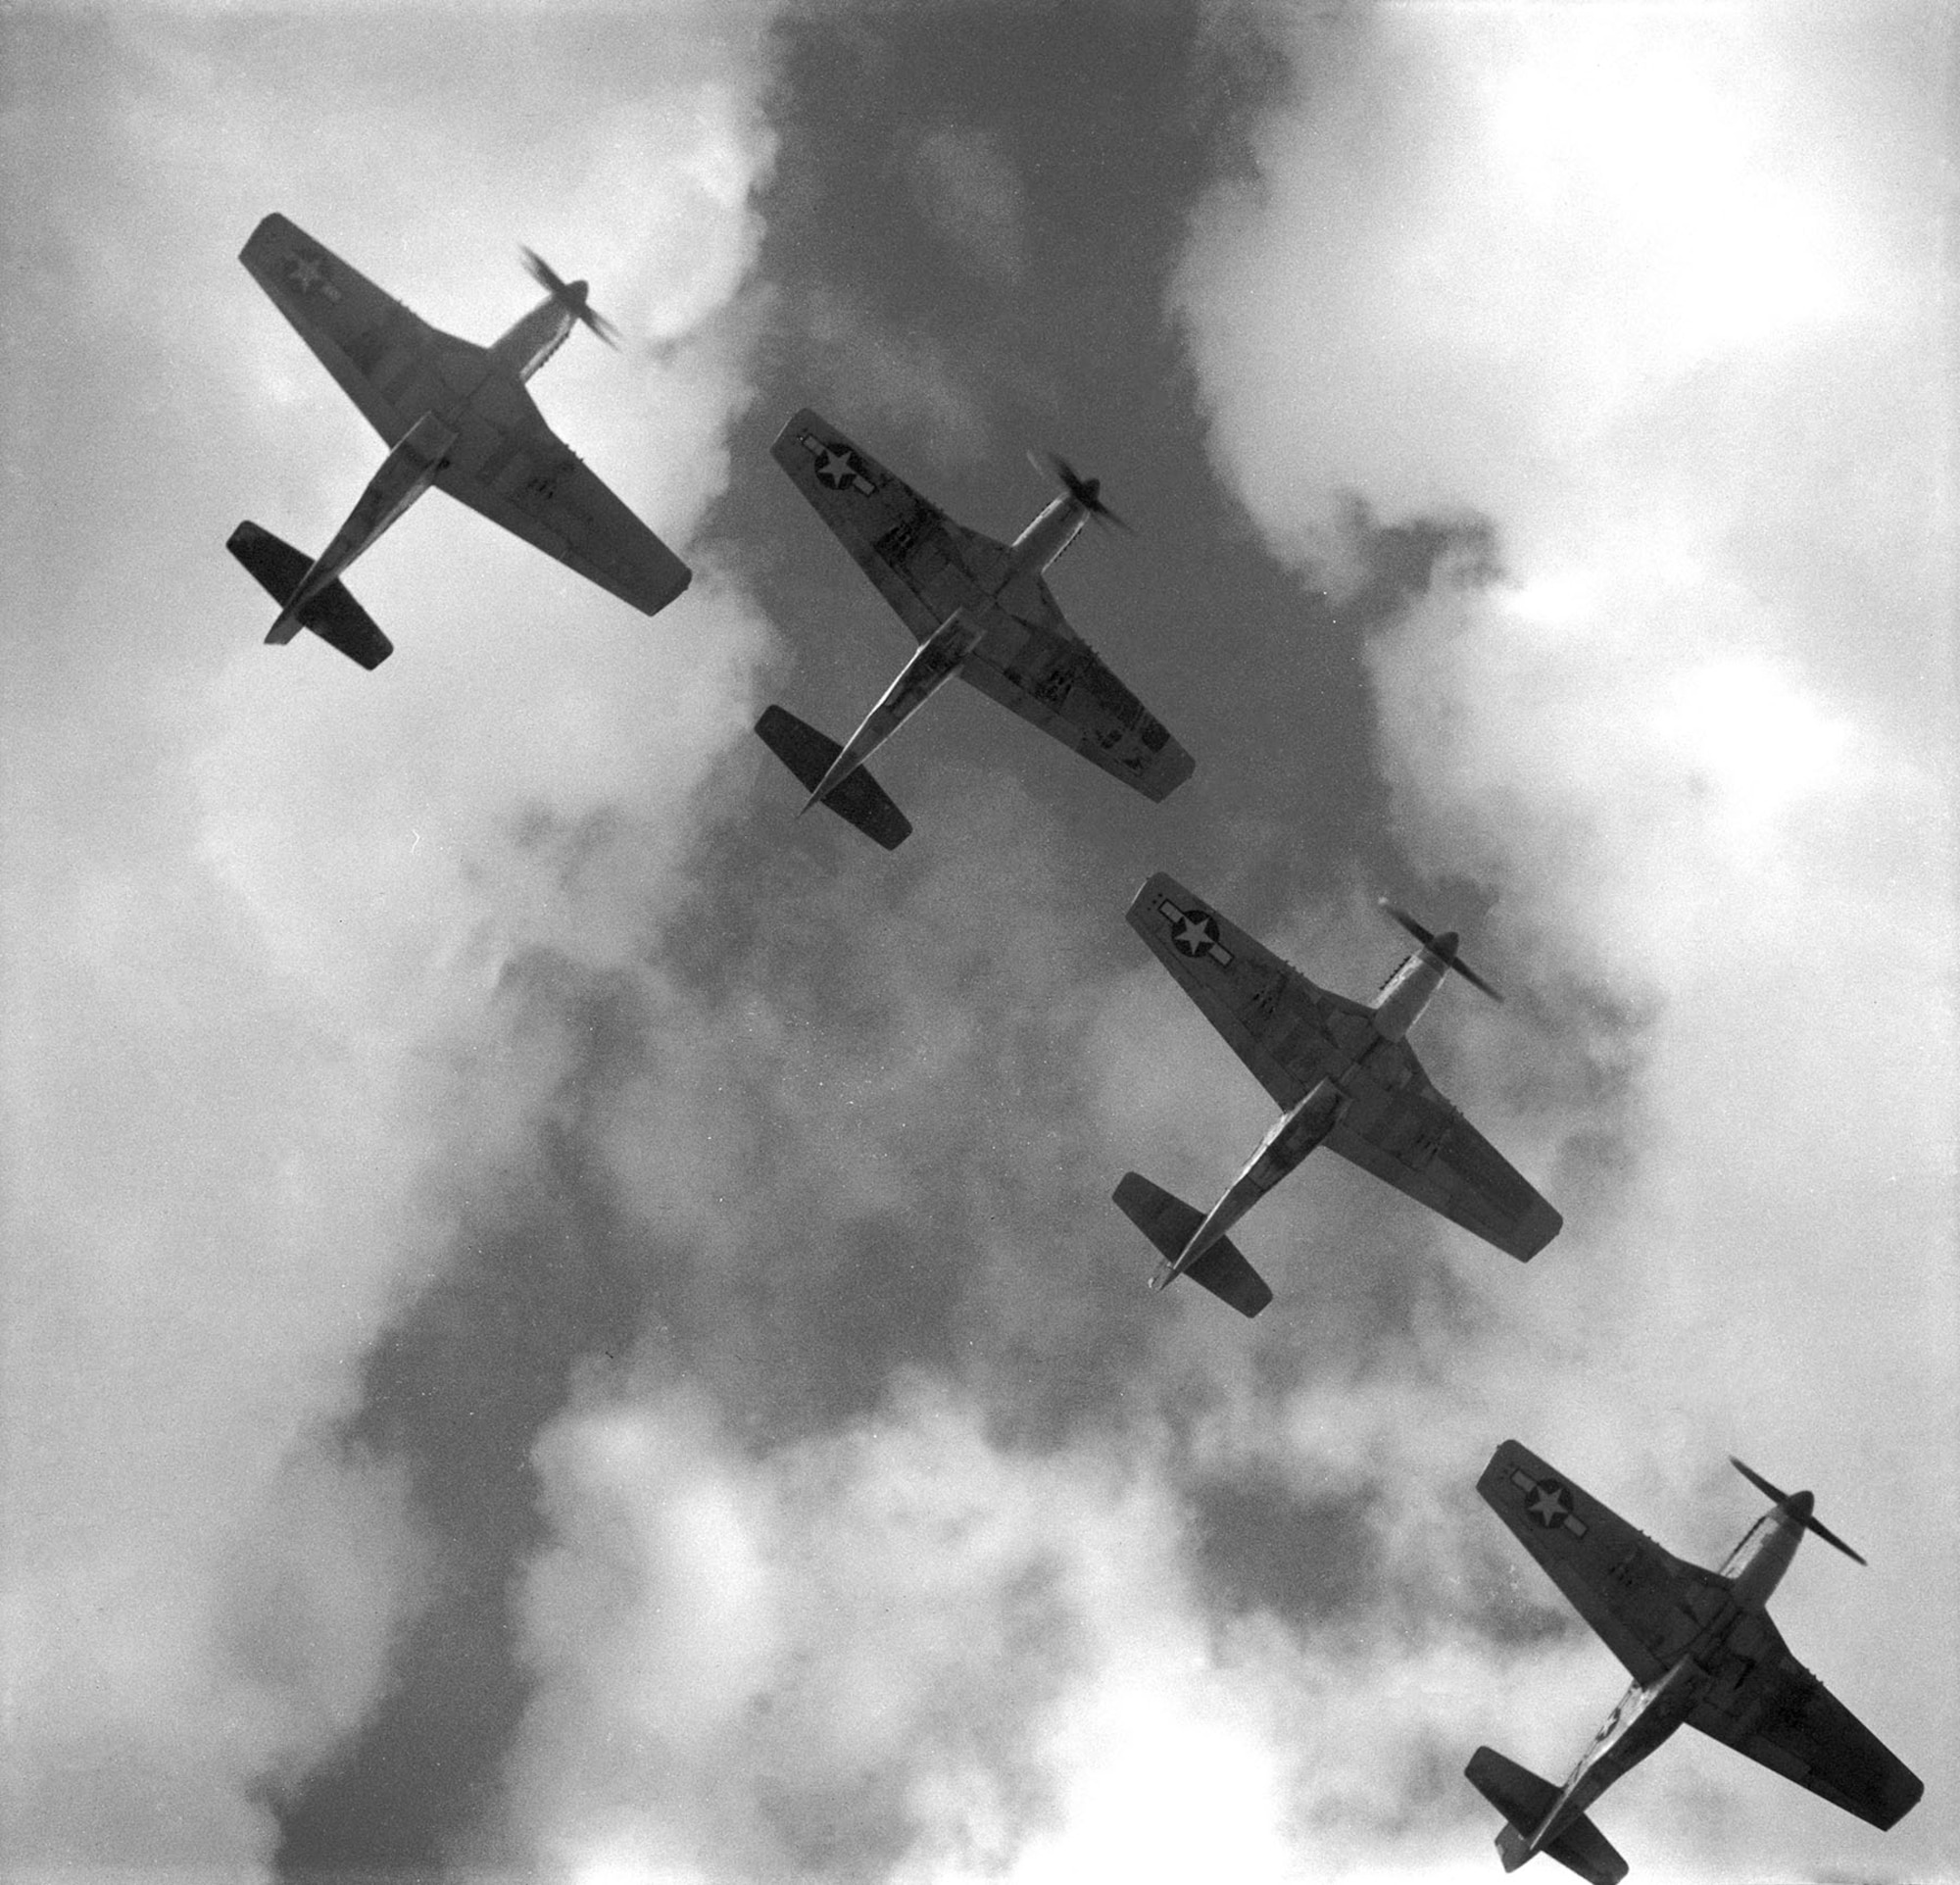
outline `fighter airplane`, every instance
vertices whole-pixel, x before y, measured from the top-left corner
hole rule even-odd
[[[242,250],[239,259],[391,449],[327,550],[311,559],[249,520],[238,524],[226,546],[281,607],[267,641],[281,645],[308,627],[366,669],[374,669],[393,647],[338,578],[432,483],[649,616],[683,592],[692,573],[551,430],[523,385],[580,322],[611,341],[612,329],[589,305],[586,281],[564,282],[529,249],[522,256],[547,297],[487,349],[427,324],[281,215],[265,217]]]
[[[1132,1170],[1117,1184],[1113,1199],[1161,1254],[1152,1290],[1186,1274],[1246,1315],[1256,1315],[1273,1293],[1225,1233],[1320,1143],[1515,1258],[1527,1262],[1558,1234],[1563,1219],[1429,1080],[1403,1037],[1451,969],[1496,1000],[1502,998],[1459,959],[1455,932],[1433,935],[1402,911],[1382,906],[1418,943],[1368,1006],[1320,988],[1163,872],[1144,883],[1126,918],[1284,1110],[1253,1157],[1206,1215]]]
[[[1864,1560],[1815,1518],[1812,1492],[1785,1494],[1732,1456],[1735,1467],[1773,1502],[1716,1572],[1684,1563],[1516,1442],[1498,1445],[1477,1488],[1635,1679],[1562,1787],[1555,1787],[1488,1747],[1478,1747],[1465,1775],[1506,1818],[1495,1842],[1507,1873],[1544,1851],[1593,1885],[1617,1885],[1629,1866],[1586,1814],[1592,1802],[1686,1722],[1883,1830],[1907,1813],[1923,1794],[1923,1783],[1793,1658],[1764,1608],[1808,1529],[1862,1564]]]
[[[1122,526],[1101,500],[1099,480],[1082,478],[1059,458],[1051,463],[1064,489],[1008,546],[961,526],[808,408],[794,415],[773,443],[772,455],[921,644],[850,739],[841,746],[777,705],[766,708],[755,730],[810,793],[803,808],[821,802],[889,850],[909,835],[911,824],[865,769],[864,762],[954,673],[1154,801],[1162,799],[1193,772],[1194,761],[1068,625],[1042,575],[1093,517]]]

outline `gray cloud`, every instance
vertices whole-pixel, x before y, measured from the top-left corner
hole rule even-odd
[[[1023,224],[1028,211],[1020,178],[997,136],[981,128],[939,125],[919,134],[908,161],[912,189],[929,222],[968,268],[993,284],[1010,286],[1026,269]]]
[[[44,1035],[28,1208],[37,1581],[9,1599],[56,1624],[29,1674],[29,1753],[70,1852],[278,1861],[286,1870],[528,1868],[611,1877],[1289,1876],[1488,1867],[1491,1824],[1457,1775],[1489,1737],[1535,1765],[1576,1747],[1610,1700],[1612,1666],[1469,1491],[1491,1442],[1517,1430],[1677,1550],[1717,1558],[1746,1512],[1718,1463],[1759,1441],[1814,1463],[1833,1521],[1869,1535],[1938,1432],[1936,1390],[1875,1441],[1816,1423],[1878,1348],[1907,1385],[1951,1364],[1936,1341],[1853,1296],[1833,1240],[1863,1214],[1935,1225],[1846,1120],[1842,1073],[1916,1052],[1876,948],[1846,957],[1871,882],[1840,875],[1789,753],[1808,734],[1828,759],[1845,699],[1778,661],[1732,588],[1684,582],[1650,549],[1639,506],[1674,488],[1609,426],[1561,488],[1570,518],[1517,461],[1611,387],[1574,363],[1482,381],[1475,322],[1372,349],[1384,226],[1422,245],[1436,213],[1405,168],[1476,154],[1447,52],[1397,36],[1385,107],[1364,23],[1307,100],[1253,86],[1255,188],[1196,224],[1191,340],[1246,512],[1291,568],[1354,578],[1346,613],[1327,617],[1189,469],[1202,467],[1141,280],[1213,145],[1176,118],[1189,74],[1176,31],[1103,13],[994,72],[1014,171],[1084,191],[1020,231],[1030,259],[1012,320],[964,320],[785,97],[760,107],[757,45],[659,25],[621,58],[545,26],[516,34],[546,79],[522,121],[521,176],[436,113],[411,154],[461,205],[452,242],[389,253],[423,208],[336,195],[340,146],[286,156],[274,87],[247,119],[257,167],[175,232],[249,225],[269,179],[432,319],[494,332],[507,298],[482,262],[511,224],[566,267],[588,266],[628,352],[568,348],[540,396],[557,423],[678,537],[726,476],[767,518],[653,625],[580,598],[521,547],[419,511],[363,578],[383,620],[411,623],[387,685],[238,644],[255,601],[157,554],[181,521],[156,515],[154,464],[114,488],[151,530],[89,568],[94,612],[52,612],[22,696],[36,703],[15,778],[90,812],[32,825],[20,932],[70,938],[73,960],[42,967],[9,1011],[84,1019]],[[1123,804],[1014,724],[948,706],[932,752],[894,748],[918,838],[895,859],[814,815],[744,736],[757,673],[795,653],[794,685],[862,690],[816,603],[878,605],[749,447],[825,365],[853,413],[889,394],[894,463],[957,465],[989,432],[1072,418],[1146,500],[1156,563],[1071,556],[1064,602],[1129,678],[1211,734],[1192,793],[1161,809]],[[1255,1325],[1186,1290],[1152,1298],[1148,1251],[1106,1200],[1128,1164],[1194,1195],[1217,1187],[1270,1120],[1230,1053],[1140,952],[1116,912],[1159,855],[1333,985],[1361,994],[1396,946],[1367,908],[1384,869],[1422,885],[1507,987],[1501,1011],[1451,999],[1423,1025],[1436,1076],[1572,1217],[1528,1272],[1318,1162],[1260,1209],[1247,1246],[1283,1292]],[[134,442],[222,414],[213,543],[268,489],[321,521],[359,480],[368,441],[268,312],[214,316],[250,378],[220,376]],[[1911,1662],[1928,1639],[1897,1636],[1933,1545],[1903,1541],[1850,1623],[1807,1560],[1779,1611],[1800,1647],[1877,1725],[1926,1743]],[[1763,1849],[1812,1861],[1840,1828],[1766,1839],[1738,1782],[1657,1762],[1632,1833],[1702,1876]],[[1774,398],[1744,435],[1683,429],[1709,378],[1661,403],[1708,487],[1805,436]],[[133,598],[208,626],[190,679],[140,641]],[[69,225],[72,273],[107,283],[139,246]],[[1920,862],[1901,820],[1867,818],[1874,877]],[[1887,893],[1916,974],[1940,956],[1914,895]],[[108,1561],[67,1551],[63,1503],[107,1513]],[[152,114],[170,179],[197,151],[196,114]],[[224,1675],[218,1711],[186,1711],[207,1623]],[[211,359],[139,319],[78,336]],[[718,569],[757,571],[788,629],[780,645]],[[1114,22],[1157,63],[1103,86]],[[163,40],[201,102],[226,61]],[[1366,214],[1344,223],[1343,165],[1372,150]],[[1819,517],[1815,483],[1772,479],[1752,495]],[[1660,805],[1670,823],[1651,853],[1615,807]],[[1588,598],[1588,526],[1625,552]],[[1784,1298],[1827,1301],[1843,1358]],[[1098,442],[1076,373],[1124,419]],[[133,1386],[113,1408],[91,1384],[117,1357]],[[1904,805],[1924,806],[1914,766],[1884,755]],[[1671,610],[1714,623],[1704,643],[1669,631]]]
[[[1751,17],[1724,17],[1717,42],[1634,26],[1631,15],[1515,12],[1464,32],[1443,16],[1348,16],[1298,35],[1302,98],[1257,137],[1258,183],[1220,194],[1179,289],[1217,422],[1213,449],[1277,548],[1384,602],[1367,650],[1397,829],[1415,865],[1485,887],[1524,1006],[1468,1015],[1450,1090],[1474,1114],[1502,1095],[1544,1133],[1569,1228],[1478,1341],[1489,1365],[1508,1343],[1522,1377],[1487,1411],[1589,1447],[1603,1470],[1632,1462],[1655,1531],[1690,1499],[1737,1513],[1698,1465],[1741,1432],[1778,1437],[1820,1482],[1870,1488],[1879,1431],[1930,1434],[1954,1403],[1954,1364],[1946,1282],[1900,1250],[1951,1245],[1934,1117],[1954,1090],[1951,1055],[1913,1024],[1877,1038],[1868,995],[1893,946],[1929,963],[1950,951],[1951,907],[1923,840],[1943,772],[1926,762],[1918,705],[1883,702],[1903,669],[1851,673],[1832,596],[1811,577],[1810,532],[1828,531],[1889,627],[1915,646],[1938,634],[1929,589],[1883,551],[1897,508],[1920,513],[1931,435],[1880,417],[1936,360],[1911,292],[1913,238],[1881,239],[1896,205],[1933,188],[1931,99],[1909,68],[1922,20],[1787,33]],[[1890,1651],[1895,1631],[1951,1656],[1942,1574],[1900,1537],[1887,1629],[1837,1593],[1825,1659],[1908,1757],[1932,1764],[1943,1707]],[[1719,1877],[1748,1851],[1804,1870],[1870,1848],[1868,1834],[1735,1781],[1695,1804],[1684,1865]],[[1343,489],[1405,532],[1440,515],[1489,518],[1497,556],[1416,567],[1384,592]],[[1838,386],[1859,362],[1870,427],[1833,406],[1872,471],[1847,535],[1839,483],[1802,449],[1819,386]],[[1933,1108],[1823,1121],[1826,1092],[1901,1082]],[[1886,1855],[1909,1866],[1948,1838],[1936,1808],[1893,1834]],[[1857,123],[1883,94],[1887,134],[1826,154],[1817,127]],[[1632,1794],[1607,1806],[1663,1852],[1680,1832]],[[1901,875],[1868,850],[1921,857]],[[1881,1302],[1866,1287],[1874,1264],[1892,1278]]]

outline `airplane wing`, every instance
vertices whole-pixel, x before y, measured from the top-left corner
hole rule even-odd
[[[244,265],[371,424],[393,446],[425,412],[438,411],[458,433],[436,485],[622,600],[651,615],[682,592],[691,577],[687,567],[553,433],[519,380],[499,369],[488,350],[431,327],[281,215],[264,218],[240,253]]]
[[[1091,648],[1068,628],[1044,582],[1035,586],[1052,620],[1040,628],[1020,618],[1013,618],[1010,654],[1004,660],[993,659],[991,643],[985,640],[959,670],[962,679],[1152,800],[1160,801],[1193,773],[1196,762]]]
[[[652,616],[679,596],[691,581],[691,570],[553,433],[519,384],[499,389],[494,425],[466,421],[457,446],[434,481],[439,488],[643,613]]]
[[[1359,1017],[1366,1025],[1366,1009],[1348,999],[1320,988],[1167,874],[1158,871],[1146,881],[1125,913],[1127,920],[1282,1109],[1298,1105],[1328,1068],[1344,1060],[1330,1031],[1347,1017]]]
[[[956,609],[972,607],[984,600],[979,586],[965,570],[956,531],[944,513],[810,409],[801,410],[788,421],[770,448],[774,459],[922,644]]]
[[[1727,1601],[1728,1580],[1680,1561],[1515,1441],[1498,1445],[1478,1482],[1478,1490],[1574,1607],[1640,1683],[1653,1682],[1677,1662],[1702,1627]]]
[[[446,338],[283,216],[273,213],[261,220],[238,258],[352,401],[390,446],[398,442],[425,407],[409,412],[384,388],[408,370],[411,377],[438,340]]]
[[[1348,1160],[1514,1258],[1527,1262],[1558,1234],[1563,1218],[1428,1079],[1414,1054],[1402,1043],[1411,1076],[1400,1088],[1359,1098],[1343,1113],[1324,1142]]]
[[[994,590],[1008,571],[1004,547],[960,525],[817,414],[807,408],[791,417],[771,447],[771,455],[921,643],[958,609],[983,625],[982,642],[958,670],[963,679],[1147,796],[1159,801],[1193,772],[1195,761],[1066,623],[1044,583],[1032,584],[1033,620],[1004,609]],[[981,581],[974,566],[985,562],[995,585]]]
[[[1925,1785],[1808,1670],[1793,1658],[1772,1622],[1763,1616],[1769,1647],[1753,1665],[1754,1675],[1730,1690],[1720,1684],[1690,1712],[1688,1721],[1712,1737],[1882,1830],[1890,1827],[1919,1802]]]

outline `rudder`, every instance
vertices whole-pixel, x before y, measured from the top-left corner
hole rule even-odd
[[[1113,1201],[1163,1256],[1175,1261],[1202,1221],[1201,1214],[1135,1171],[1126,1173],[1113,1192]],[[1182,1272],[1246,1316],[1256,1316],[1273,1299],[1273,1291],[1228,1238],[1221,1238]]]
[[[843,750],[841,745],[773,703],[765,709],[753,729],[807,789],[814,790]],[[886,850],[895,850],[913,830],[909,821],[863,766],[859,766],[826,795],[822,803]]]
[[[393,652],[391,642],[337,578],[299,611],[299,622],[368,671],[373,670]],[[308,556],[249,520],[239,522],[225,546],[282,609],[313,565]]]
[[[1561,1798],[1559,1789],[1488,1746],[1479,1746],[1465,1769],[1465,1777],[1507,1820],[1496,1841],[1505,1871],[1514,1870],[1530,1858],[1529,1840]],[[1628,1864],[1589,1817],[1581,1813],[1541,1850],[1593,1885],[1617,1885],[1628,1873]]]

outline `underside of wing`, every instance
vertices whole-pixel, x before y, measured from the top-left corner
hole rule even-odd
[[[975,687],[1153,801],[1161,801],[1194,771],[1195,760],[1085,643],[1071,634],[1035,629],[1018,620],[1000,640],[1011,648],[1004,663],[992,660],[987,645],[960,671]]]
[[[637,516],[537,418],[498,427],[478,448],[467,427],[451,464],[437,475],[438,487],[641,612],[653,616],[686,590],[692,574],[688,567]]]
[[[1683,1563],[1512,1439],[1498,1445],[1478,1483],[1478,1490],[1570,1602],[1638,1681],[1653,1682],[1678,1662],[1705,1623],[1727,1601],[1727,1584],[1719,1576]]]
[[[447,339],[280,214],[265,217],[240,252],[241,262],[361,412],[390,445],[396,444],[428,404],[407,389],[421,377],[432,348]]]
[[[934,505],[814,412],[805,408],[791,418],[770,447],[773,458],[913,633],[922,642],[958,609],[972,607],[982,596],[966,568],[965,552],[973,543],[999,551],[952,521]]]
[[[1918,1803],[1925,1784],[1807,1669],[1793,1659],[1777,1635],[1767,1668],[1727,1696],[1719,1689],[1689,1714],[1690,1723],[1765,1766],[1882,1830],[1890,1827]]]
[[[1360,1006],[1319,988],[1167,874],[1159,871],[1145,882],[1125,914],[1129,923],[1280,1106],[1291,1109],[1318,1082],[1335,1052],[1328,1030],[1342,1016],[1364,1017]]]
[[[1348,1160],[1519,1261],[1528,1261],[1558,1235],[1563,1217],[1428,1080],[1408,1050],[1415,1076],[1399,1089],[1350,1106],[1327,1136],[1326,1144]]]

